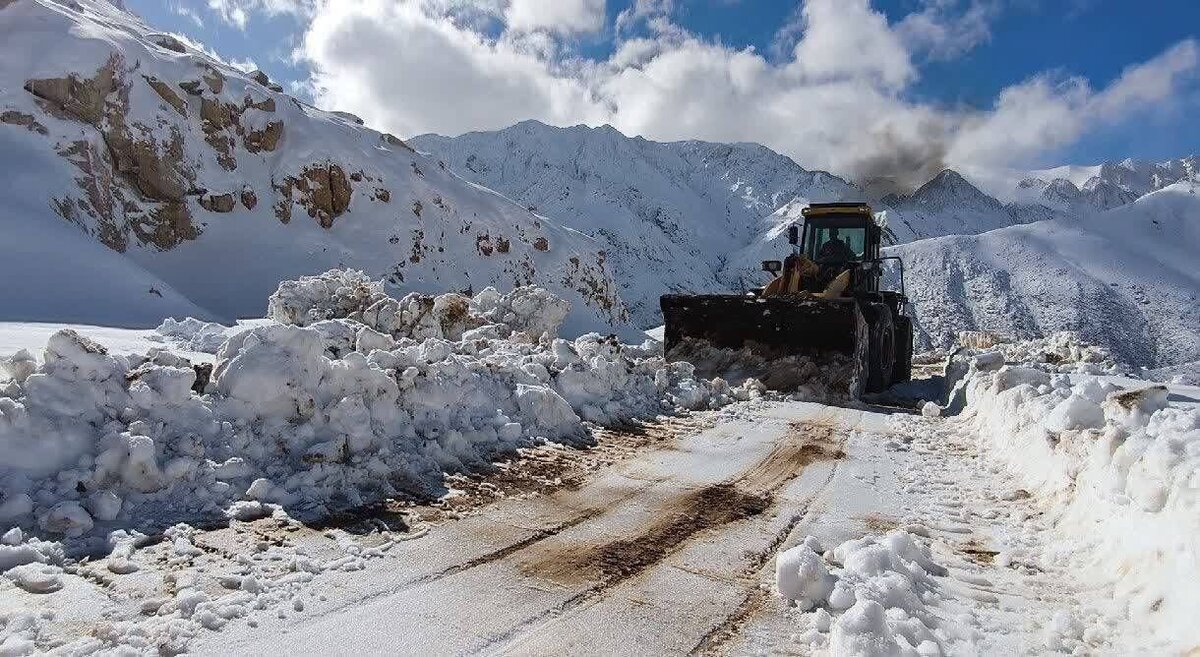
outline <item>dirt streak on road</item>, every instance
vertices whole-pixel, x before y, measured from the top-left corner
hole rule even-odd
[[[570,545],[535,556],[519,565],[526,574],[569,586],[591,583],[590,592],[600,592],[638,575],[664,559],[696,534],[759,515],[771,507],[777,491],[800,474],[806,466],[818,461],[837,459],[844,455],[833,440],[834,427],[829,423],[795,423],[789,432],[769,454],[753,466],[726,481],[685,492],[667,501],[650,522],[624,537],[601,544]]]

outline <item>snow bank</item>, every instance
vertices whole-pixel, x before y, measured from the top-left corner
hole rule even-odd
[[[928,548],[906,531],[896,530],[882,536],[870,536],[848,541],[829,551],[824,551],[817,539],[809,535],[801,544],[778,555],[776,562],[777,584],[780,595],[799,608],[802,631],[794,638],[813,649],[824,649],[833,655],[875,656],[947,654],[948,648],[972,640],[973,630],[945,617],[936,607],[941,593],[936,576],[947,574],[945,569],[933,562]]]
[[[211,372],[163,349],[132,356],[115,355],[70,329],[52,335],[40,363],[26,352],[0,361],[0,530],[12,525],[39,535],[96,542],[113,529],[158,530],[181,520],[217,518],[237,503],[278,504],[301,516],[323,514],[409,489],[439,493],[443,474],[489,463],[522,446],[545,440],[579,444],[588,438],[585,422],[614,423],[682,408],[703,408],[758,394],[754,384],[733,388],[723,381],[697,379],[688,363],[666,363],[657,344],[627,345],[594,333],[570,341],[553,336],[570,306],[544,289],[520,288],[504,295],[489,289],[470,299],[458,294],[388,297],[358,273],[337,271],[282,284],[270,303],[274,321],[232,335],[220,346]],[[198,337],[210,335],[204,324],[183,322],[167,328]]]
[[[964,371],[958,387],[966,404],[963,420],[977,431],[989,453],[1008,466],[1026,488],[1036,495],[1064,539],[1046,554],[1047,561],[1066,564],[1089,580],[1111,587],[1122,614],[1149,633],[1152,644],[1138,646],[1138,651],[1175,652],[1200,644],[1200,628],[1192,621],[1200,605],[1200,590],[1190,583],[1200,581],[1200,409],[1171,406],[1167,387],[1151,383],[1125,390],[1097,373],[1118,371],[1097,349],[1080,345],[1068,336],[1056,336],[1048,340],[1000,345],[1001,352],[964,353],[951,366]]]

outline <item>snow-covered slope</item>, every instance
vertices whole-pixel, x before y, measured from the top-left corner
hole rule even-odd
[[[627,137],[609,126],[556,128],[532,120],[497,132],[469,133],[456,138],[426,135],[409,140],[417,149],[428,152],[468,179],[501,192],[605,243],[633,319],[647,326],[658,322],[658,296],[667,291],[718,291],[740,286],[739,279],[721,276],[733,254],[776,225],[771,213],[799,198],[806,202],[864,198],[861,189],[825,172],[805,170],[788,158],[756,144],[722,144],[694,141],[663,143]]]
[[[954,236],[909,243],[889,250],[905,259],[909,295],[914,303],[920,342],[940,346],[949,344],[956,330],[982,329],[1023,336],[1073,329],[1089,341],[1105,346],[1126,362],[1150,366],[1174,365],[1200,359],[1200,270],[1195,265],[1195,254],[1200,247],[1200,182],[1179,182],[1149,194],[1128,205],[1080,219],[1063,218],[1001,229],[975,236]]]
[[[193,315],[225,320],[263,313],[262,300],[284,279],[349,265],[386,278],[398,290],[432,291],[539,283],[570,299],[574,308],[567,331],[624,327],[626,317],[600,243],[456,176],[394,137],[368,130],[343,114],[322,112],[294,100],[260,73],[248,75],[152,29],[105,0],[0,2],[0,36],[6,61],[0,72],[0,221],[0,274],[14,283],[0,290],[4,318],[152,325],[166,315]]]

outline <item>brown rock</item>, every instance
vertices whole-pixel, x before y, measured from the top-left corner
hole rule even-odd
[[[218,213],[227,213],[232,212],[235,206],[235,200],[233,194],[222,194],[220,195],[205,195],[200,198],[199,203],[205,210]]]
[[[173,91],[170,86],[154,77],[144,76],[146,81],[156,93],[182,116],[186,116],[186,102]]]
[[[375,198],[380,201],[384,203],[390,202],[391,195],[389,190],[384,188],[377,188],[375,191]]]
[[[200,113],[201,119],[212,124],[212,128],[218,130],[222,130],[232,124],[231,111],[225,104],[221,103],[219,99],[204,97],[202,100]]]
[[[275,83],[271,83],[266,85],[268,89],[274,92],[281,93],[283,92],[283,87],[280,85]]]
[[[254,109],[267,112],[273,112],[276,110],[275,99],[269,97],[264,100],[258,102],[254,102],[251,96],[247,95],[244,99],[244,107],[247,109]]]
[[[97,72],[95,76],[85,79],[73,73],[62,78],[30,79],[24,85],[25,90],[41,99],[45,102],[47,110],[58,116],[72,118],[98,127],[105,117],[106,99],[117,87],[116,71],[120,60],[117,55],[113,55]]]
[[[282,121],[271,121],[264,129],[247,131],[243,138],[244,147],[251,153],[258,153],[263,151],[272,152],[276,150],[284,132],[284,125]]]
[[[184,44],[175,37],[167,34],[150,35],[149,40],[153,43],[165,49],[180,53],[186,53],[187,50]]]
[[[538,251],[545,252],[549,250],[549,244],[548,240],[544,237],[539,237],[534,240],[532,245],[534,249]]]
[[[171,140],[162,151],[157,144],[149,139],[134,140],[121,125],[112,125],[102,134],[117,173],[121,174],[135,186],[144,196],[157,201],[181,201],[189,187],[189,182],[180,170],[183,141],[182,135],[174,129]]]
[[[200,233],[193,224],[186,204],[178,202],[161,203],[146,216],[132,225],[132,229],[143,243],[152,244],[162,250],[168,250],[187,240],[196,239]]]
[[[266,86],[270,84],[270,80],[266,73],[260,70],[256,70],[249,74],[249,77],[256,82],[261,85]]]
[[[498,237],[496,244],[496,250],[498,253],[505,254],[509,253],[510,249],[510,241],[502,237]]]
[[[36,120],[32,115],[10,110],[0,114],[0,123],[24,127],[30,131],[43,135],[48,135],[48,129]]]
[[[340,216],[348,209],[353,189],[344,171],[338,164],[309,166],[302,170],[299,177],[289,177],[274,186],[280,192],[281,198],[276,204],[276,216],[285,223],[290,220],[293,191],[298,193],[297,202],[324,228],[331,228],[335,219]]]
[[[256,206],[258,201],[255,193],[253,189],[246,187],[241,193],[240,198],[243,206],[248,210],[253,210]]]
[[[350,174],[350,180],[354,182],[361,182],[363,179],[363,172],[359,171],[355,171]]]
[[[280,196],[274,205],[274,211],[277,218],[280,222],[286,224],[290,222],[293,202],[292,195],[295,179],[289,177],[280,182],[272,182],[273,187]]]
[[[213,94],[220,94],[223,90],[225,79],[224,75],[220,71],[210,66],[206,66],[207,74],[202,74],[202,78]]]
[[[190,95],[197,96],[202,95],[201,82],[197,80],[188,81],[180,82],[178,86]]]

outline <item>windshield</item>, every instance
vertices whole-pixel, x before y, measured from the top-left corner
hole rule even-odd
[[[866,228],[851,228],[819,227],[811,226],[806,241],[806,256],[815,261],[836,261],[861,260],[864,256],[866,241]]]

